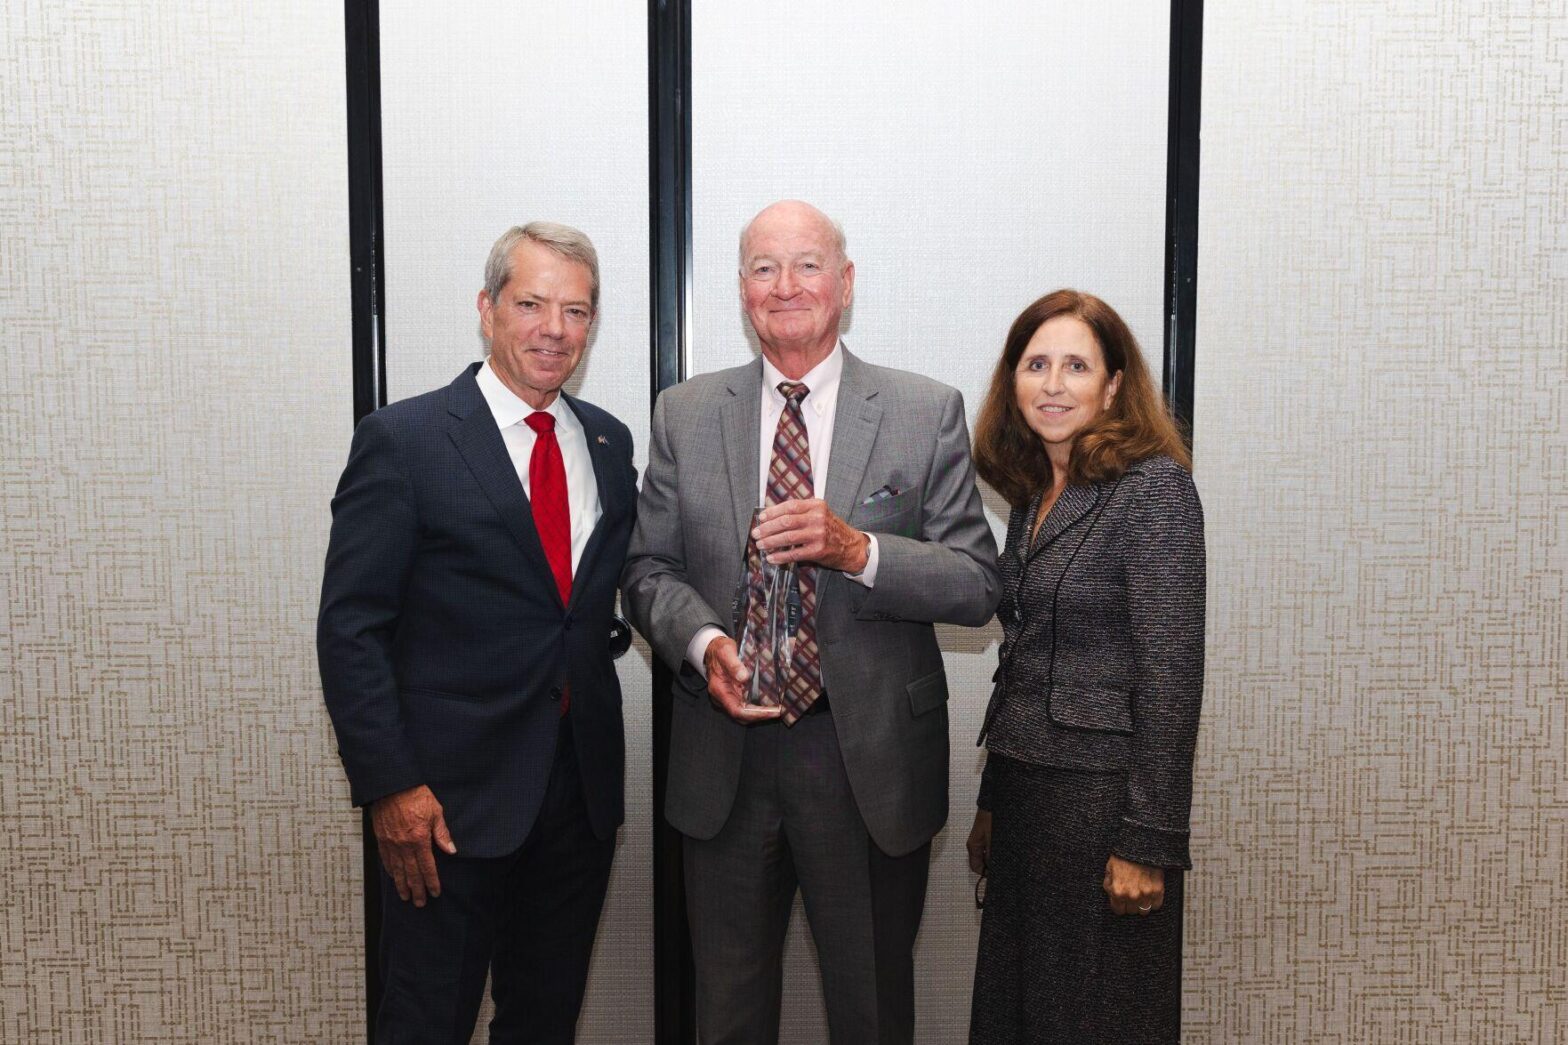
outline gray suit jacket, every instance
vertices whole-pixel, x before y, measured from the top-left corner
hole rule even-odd
[[[820,573],[817,626],[823,675],[851,788],[873,840],[888,855],[904,855],[928,841],[946,821],[948,772],[947,680],[932,624],[983,625],[1000,598],[995,545],[976,489],[962,399],[957,390],[922,377],[865,363],[845,350],[825,499],[835,514],[879,539],[879,562],[875,588],[868,589],[833,570]],[[675,828],[696,838],[712,838],[727,820],[739,780],[745,728],[709,704],[704,677],[685,663],[686,647],[700,629],[711,624],[730,632],[733,600],[741,575],[747,528],[759,484],[761,360],[694,378],[664,392],[655,406],[648,463],[622,588],[628,615],[659,656],[676,670],[666,813]],[[868,503],[866,498],[885,485],[899,492]]]

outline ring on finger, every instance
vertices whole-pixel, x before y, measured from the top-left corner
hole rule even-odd
[[[1152,904],[1147,906],[1139,905],[1138,910],[1143,913],[1148,913],[1152,911],[1153,907]]]

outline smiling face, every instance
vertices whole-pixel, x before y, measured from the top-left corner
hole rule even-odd
[[[1102,350],[1089,327],[1074,315],[1057,315],[1041,325],[1025,347],[1013,374],[1017,406],[1027,424],[1045,445],[1053,463],[1064,465],[1078,433],[1110,408],[1121,382],[1121,373],[1109,374]]]
[[[511,274],[494,301],[482,290],[478,300],[482,332],[491,344],[491,367],[504,384],[534,409],[546,409],[580,362],[593,321],[592,276],[587,266],[530,240],[521,240],[511,253]]]
[[[853,297],[854,265],[843,256],[838,234],[826,216],[807,204],[788,201],[765,208],[753,221],[743,236],[740,281],[742,302],[767,358],[784,373],[798,376],[832,352],[838,340],[840,320]]]

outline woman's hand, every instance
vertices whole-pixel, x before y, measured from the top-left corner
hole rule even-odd
[[[983,874],[988,863],[992,822],[992,812],[984,810],[978,810],[972,827],[966,842],[970,868],[974,874]]]
[[[1113,855],[1108,860],[1102,885],[1109,898],[1110,905],[1116,913],[1124,915],[1135,914],[1146,915],[1162,907],[1164,896],[1164,869],[1132,862]],[[971,838],[971,863],[973,859],[973,832]]]

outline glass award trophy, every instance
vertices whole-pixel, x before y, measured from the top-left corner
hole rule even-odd
[[[748,539],[741,585],[735,608],[735,627],[739,658],[751,672],[746,697],[747,704],[778,707],[790,679],[795,636],[799,626],[801,610],[798,577],[793,563],[777,565],[770,564],[752,539]],[[753,510],[748,533],[757,526],[761,507]]]

